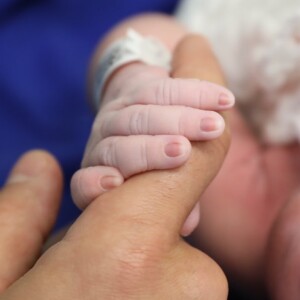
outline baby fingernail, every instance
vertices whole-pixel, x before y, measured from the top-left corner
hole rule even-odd
[[[209,132],[219,130],[221,127],[221,121],[217,119],[209,117],[205,118],[204,118],[201,120],[200,127],[202,131]]]
[[[170,157],[176,157],[181,155],[185,152],[186,152],[185,146],[179,143],[170,143],[166,145],[164,151],[165,149],[165,154]]]
[[[223,106],[227,106],[235,104],[234,103],[234,96],[231,94],[221,93],[219,97],[219,105]]]
[[[117,176],[106,176],[101,179],[101,185],[103,189],[108,190],[109,190],[121,185],[123,183],[123,179]]]

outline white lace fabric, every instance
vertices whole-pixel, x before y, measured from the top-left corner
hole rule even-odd
[[[300,2],[296,0],[225,0],[182,0],[176,14],[177,18],[192,31],[203,34],[209,39],[225,73],[230,88],[236,96],[238,103],[242,108],[250,122],[265,143],[282,144],[300,141]]]

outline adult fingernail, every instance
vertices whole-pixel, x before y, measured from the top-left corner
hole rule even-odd
[[[43,151],[38,150],[34,150],[26,153],[20,157],[13,168],[9,177],[7,180],[7,183],[20,183],[25,182],[34,178],[39,178],[43,174],[49,163],[50,158],[49,154]]]
[[[209,132],[219,130],[221,128],[222,124],[221,120],[209,117],[205,118],[203,118],[200,123],[200,128],[202,131]]]
[[[26,176],[28,175],[18,174],[14,174],[10,176],[9,176],[6,183],[9,184],[18,183],[22,183],[27,181],[31,179],[33,177]]]
[[[230,106],[234,104],[234,99],[235,101],[233,94],[231,94],[221,93],[219,97],[219,105],[222,106]]]
[[[165,149],[165,154],[170,157],[176,157],[181,155],[186,152],[186,148],[183,144],[177,143],[170,143],[166,145],[164,151]]]
[[[123,183],[123,179],[121,177],[115,176],[106,176],[101,179],[101,184],[102,188],[106,190],[110,190],[116,187],[121,185]]]

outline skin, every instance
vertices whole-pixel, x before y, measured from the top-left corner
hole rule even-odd
[[[36,261],[39,252],[45,238],[52,226],[56,215],[62,188],[62,178],[61,171],[56,161],[48,153],[36,151],[25,154],[16,165],[8,182],[0,194],[1,221],[8,226],[1,226],[0,244],[1,272],[0,280],[2,293],[0,299],[182,299],[227,299],[227,282],[219,266],[206,255],[187,244],[180,236],[180,230],[184,221],[199,197],[220,168],[229,145],[229,138],[227,130],[220,139],[195,145],[189,162],[179,170],[151,172],[131,178],[119,188],[109,192],[94,201],[71,227],[64,238],[48,250]],[[176,59],[178,76],[186,64],[184,59],[191,49],[190,38],[204,50],[208,48],[206,43],[198,37],[193,36],[187,38],[180,46]],[[16,241],[23,241],[16,246]]]
[[[299,286],[300,266],[299,222],[300,204],[299,186],[300,174],[299,145],[281,146],[262,145],[259,140],[251,130],[237,109],[230,111],[229,122],[232,134],[232,143],[224,164],[221,170],[200,200],[201,206],[201,221],[190,240],[193,245],[203,250],[217,260],[234,283],[251,295],[256,299],[263,298],[268,294],[273,299],[297,300],[300,296]]]
[[[169,72],[162,67],[152,66],[139,62],[134,62],[125,65],[114,72],[108,79],[105,90],[101,99],[101,109],[97,112],[87,145],[84,154],[80,170],[74,174],[71,183],[72,196],[76,205],[82,210],[99,195],[123,183],[124,179],[143,172],[156,169],[173,169],[184,164],[190,155],[191,147],[190,141],[202,141],[218,138],[223,132],[225,127],[223,118],[216,111],[223,111],[232,107],[234,103],[234,95],[224,87],[214,83],[193,78],[171,78]],[[95,74],[95,70],[104,51],[113,43],[126,35],[129,27],[146,36],[155,36],[172,53],[177,42],[186,31],[174,18],[158,14],[148,14],[140,16],[136,16],[122,22],[112,29],[101,42],[92,60],[90,71],[90,82]],[[199,203],[187,219],[182,229],[182,236],[188,236],[196,226],[199,220]],[[226,103],[220,101],[221,96],[225,97],[230,101]],[[203,122],[208,119],[210,125],[202,128]],[[168,155],[165,150],[168,147],[172,154]]]
[[[201,221],[190,240],[193,245],[209,254],[218,261],[234,284],[256,299],[268,297],[275,299],[297,300],[300,296],[299,285],[300,267],[298,235],[299,221],[299,197],[300,162],[298,145],[278,146],[262,145],[238,110],[234,108],[229,114],[228,119],[232,133],[232,143],[227,157],[221,171],[200,200],[201,208]],[[194,72],[204,71],[205,76],[197,77],[209,81],[224,84],[219,77],[220,72],[210,72],[210,64],[207,69],[204,64],[199,68],[194,68],[192,62],[202,57],[202,61],[207,61],[206,53],[192,46],[188,62],[184,67],[185,72],[181,69],[180,77],[185,78],[193,77]],[[176,63],[173,67],[173,76],[176,77]]]
[[[283,147],[262,145],[237,109],[231,111],[228,117],[230,126],[232,130],[232,143],[229,154],[221,171],[200,200],[201,206],[201,221],[190,240],[193,245],[207,253],[217,260],[231,280],[253,298],[257,299],[264,298],[295,300],[300,298],[299,285],[298,281],[300,268],[298,235],[299,197],[300,162],[299,157],[299,146],[293,145]],[[180,77],[184,78],[197,77],[198,72],[203,72],[199,78],[218,83],[224,84],[218,72],[210,72],[211,64],[203,64],[207,59],[207,53],[201,51],[194,45],[190,45],[191,50],[184,66],[181,65]],[[139,18],[129,21],[122,27],[118,27],[109,35],[97,52],[95,57],[99,56],[105,47],[116,39],[124,35],[124,27],[128,26],[137,26],[138,31],[144,34],[149,34],[149,25],[158,24],[161,20],[159,16],[153,23],[149,15],[148,23],[141,22]],[[155,36],[164,41],[172,49],[176,40],[182,35],[182,29],[173,24],[168,31],[159,30],[154,26]],[[202,57],[202,66],[196,69],[192,63]],[[177,76],[175,63],[173,67],[173,77]],[[93,73],[94,62],[91,67],[91,77]],[[165,32],[171,33],[167,36],[163,36]]]
[[[231,131],[231,145],[221,170],[200,199],[201,209],[201,221],[189,240],[191,244],[211,255],[222,267],[234,285],[245,291],[246,295],[253,299],[297,300],[300,296],[299,285],[300,271],[300,262],[299,258],[300,248],[300,218],[300,193],[299,189],[300,169],[299,145],[275,146],[262,145],[259,140],[250,129],[243,117],[237,109],[232,109],[227,116]],[[194,47],[194,53],[189,53],[190,61],[201,59],[199,53],[205,53]],[[220,82],[215,73],[210,74],[209,70],[205,69],[205,74],[211,76],[202,78],[215,82]],[[181,77],[187,77],[191,75],[191,70],[198,71],[187,64],[185,67],[186,73],[181,69]],[[176,66],[173,67],[176,76]]]

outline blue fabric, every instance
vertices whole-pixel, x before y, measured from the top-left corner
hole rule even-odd
[[[0,155],[1,159],[0,170],[0,185],[2,185],[12,165],[23,152],[33,148],[40,148],[47,149],[55,155],[63,166],[65,178],[65,189],[62,207],[56,227],[60,227],[75,218],[79,212],[71,202],[69,188],[70,177],[79,166],[84,148],[93,119],[93,115],[88,106],[85,94],[85,84],[88,61],[97,42],[104,34],[108,30],[119,21],[129,16],[140,12],[157,11],[171,13],[175,6],[177,0],[112,0],[108,1],[96,0],[0,0],[0,7]]]

